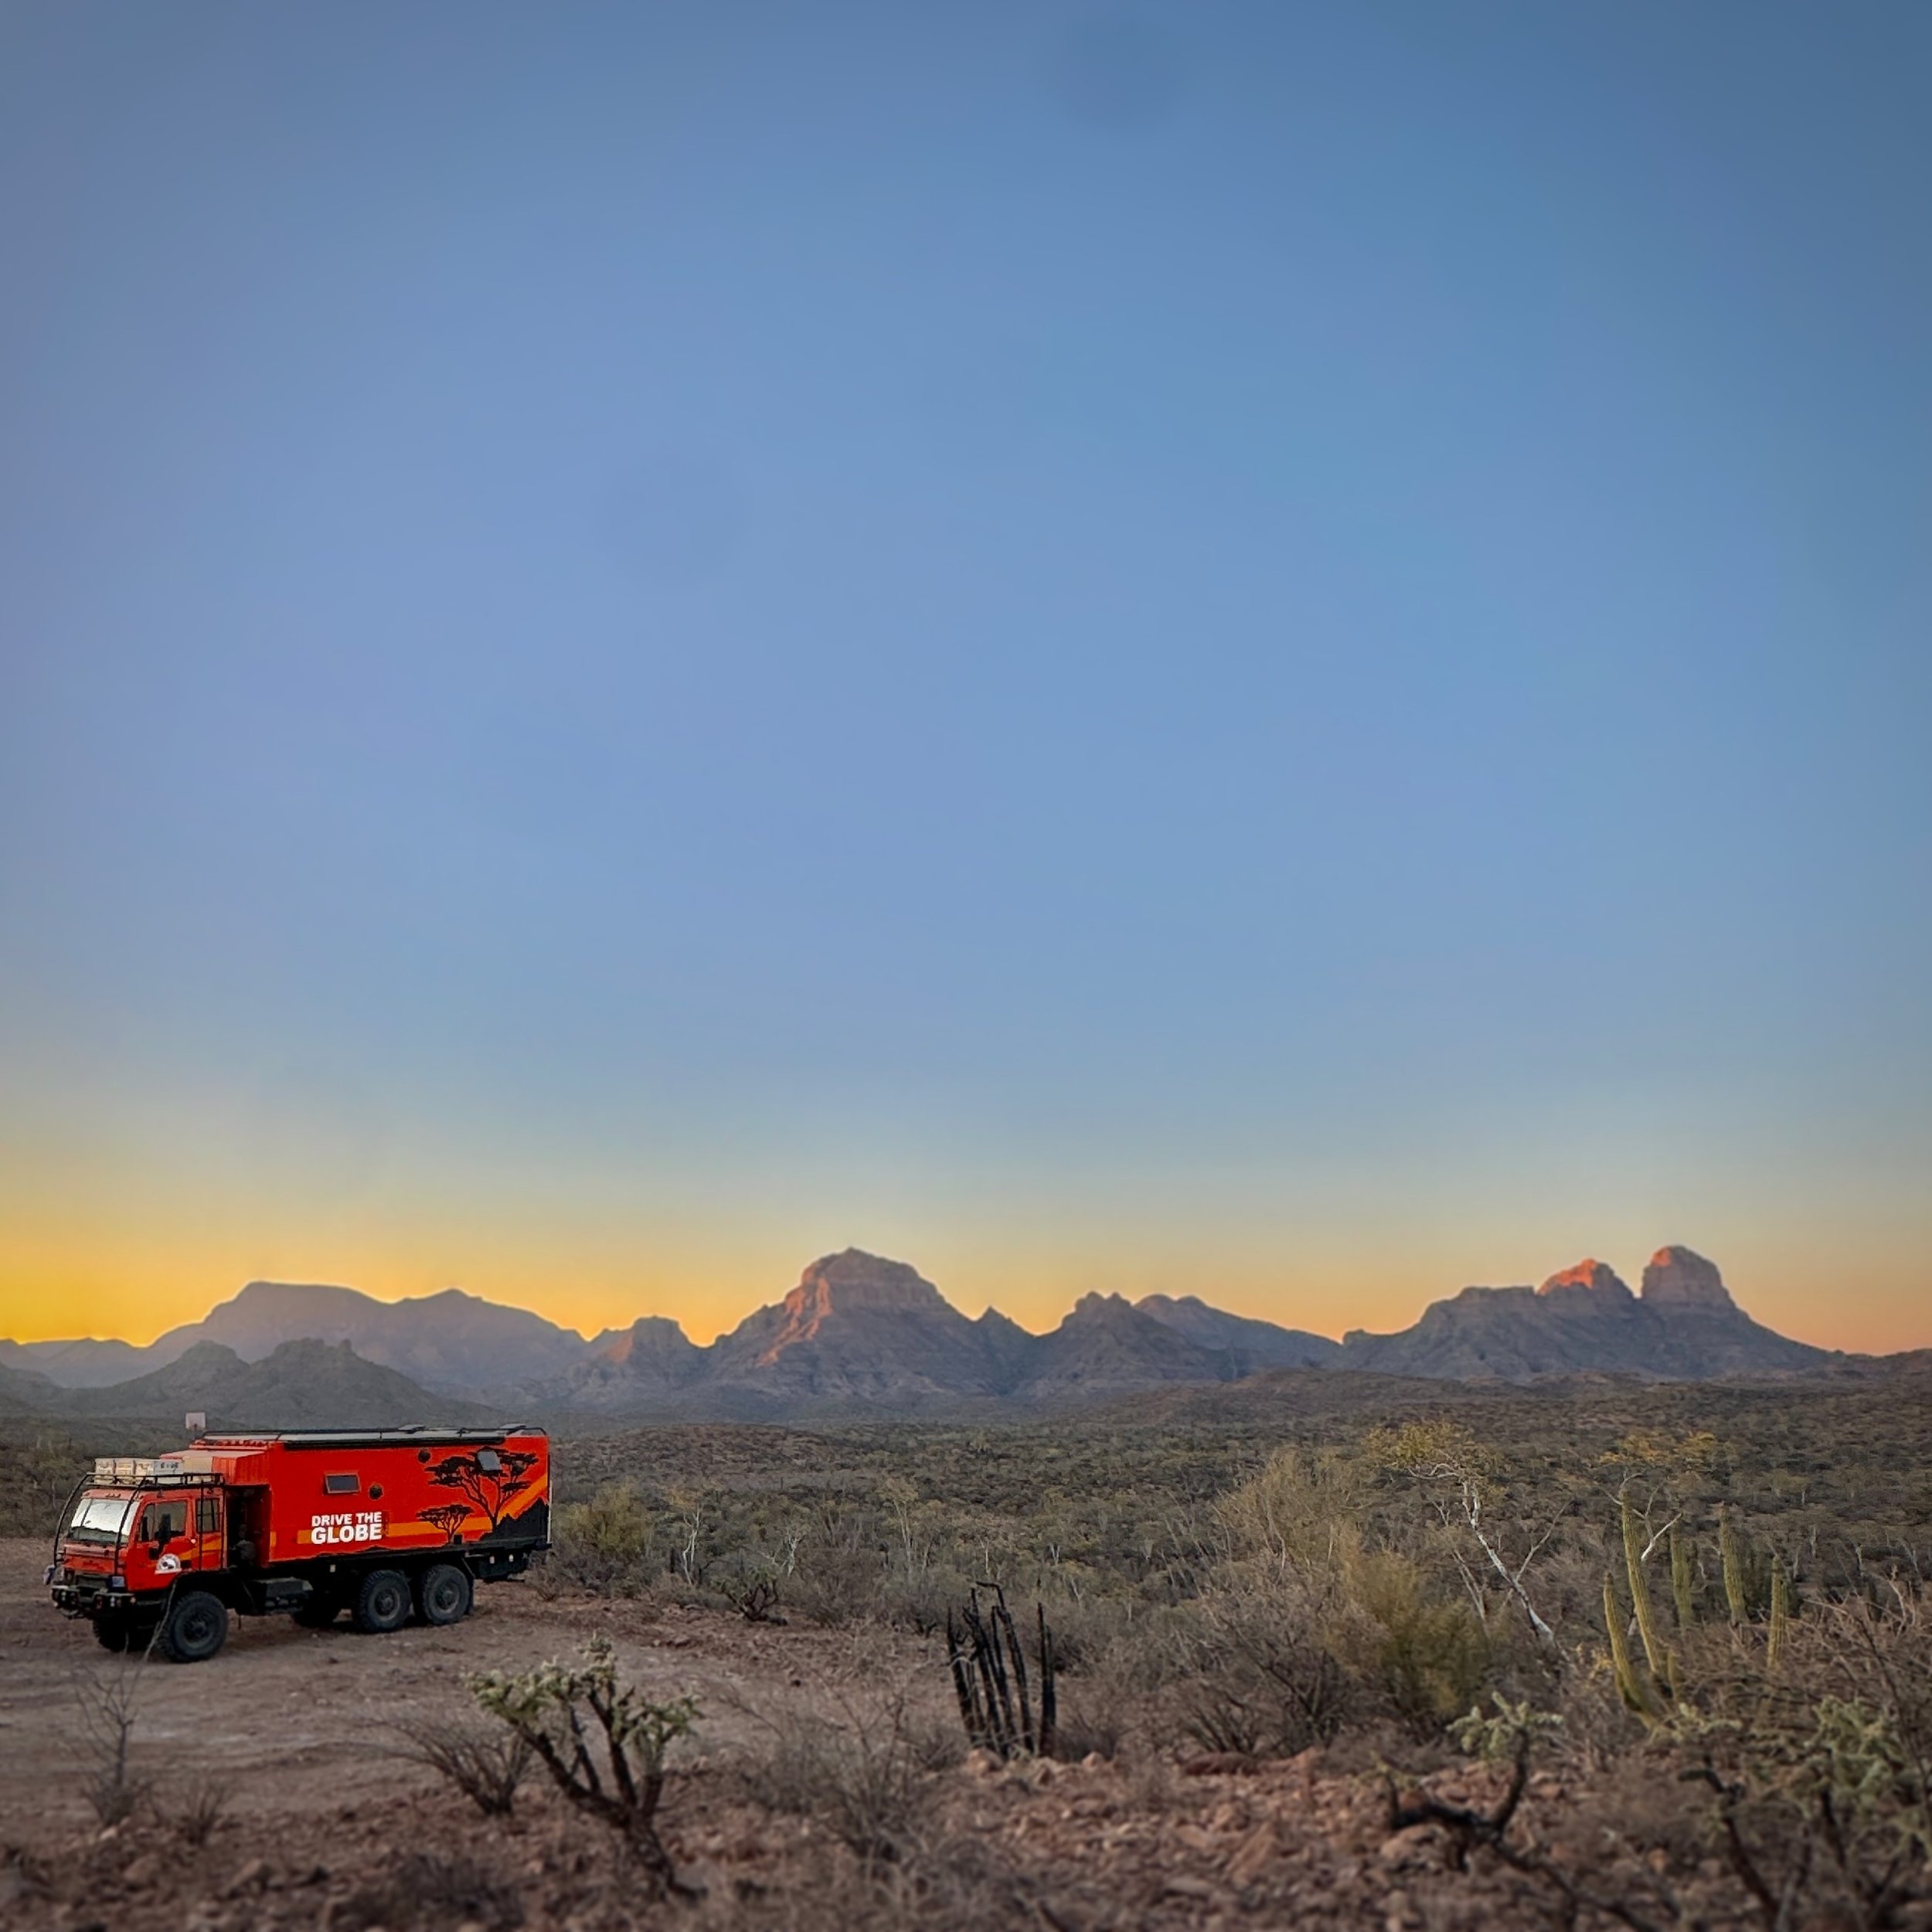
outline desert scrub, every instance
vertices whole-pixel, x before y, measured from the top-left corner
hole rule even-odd
[[[949,1729],[916,1707],[902,1692],[863,1699],[838,1698],[825,1711],[800,1707],[754,1715],[769,1740],[764,1752],[747,1760],[743,1774],[747,1794],[769,1811],[813,1818],[869,1869],[901,1864],[910,1858],[933,1837],[937,1774],[959,1763],[964,1746]]]
[[[638,1686],[620,1681],[612,1644],[600,1635],[586,1642],[580,1666],[549,1662],[527,1673],[488,1672],[471,1679],[473,1692],[482,1709],[509,1728],[535,1754],[566,1801],[614,1831],[642,1871],[651,1889],[659,1894],[681,1888],[656,1826],[670,1748],[691,1732],[699,1709],[689,1697],[654,1702]]]
[[[387,1747],[393,1754],[434,1771],[487,1817],[509,1817],[514,1813],[515,1796],[535,1759],[529,1740],[515,1728],[441,1722],[415,1722],[396,1726],[396,1742]]]
[[[652,1515],[634,1488],[626,1482],[603,1485],[589,1501],[567,1504],[557,1512],[553,1566],[563,1577],[580,1586],[604,1591],[634,1591],[642,1586],[651,1570]]]

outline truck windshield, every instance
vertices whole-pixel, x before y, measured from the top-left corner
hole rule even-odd
[[[89,1495],[82,1496],[67,1526],[66,1535],[77,1540],[108,1543],[117,1543],[135,1499],[129,1495]]]

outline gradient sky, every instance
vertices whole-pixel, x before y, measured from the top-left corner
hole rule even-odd
[[[670,1311],[702,1339],[849,1242],[913,1260],[957,1301],[1045,1325],[1085,1288],[1165,1289],[1308,1327],[1396,1326],[1462,1283],[1533,1281],[1589,1252],[1634,1275],[1664,1240],[1709,1253],[1755,1314],[1809,1340],[1873,1349],[1932,1340],[1932,7],[1895,5],[768,5],[256,9],[172,3],[0,11],[0,1332],[155,1334],[257,1275],[349,1281],[387,1297],[459,1284],[587,1327]]]

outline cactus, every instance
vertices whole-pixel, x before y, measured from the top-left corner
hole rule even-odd
[[[1787,1574],[1784,1563],[1774,1557],[1771,1572],[1770,1632],[1767,1656],[1767,1668],[1775,1670],[1780,1664],[1790,1620],[1791,1604]]]
[[[1621,1531],[1633,1607],[1649,1672],[1656,1678],[1663,1672],[1663,1648],[1655,1624],[1655,1613],[1643,1572],[1641,1531],[1626,1491],[1619,1494]]]
[[[1691,1628],[1695,1621],[1692,1553],[1689,1539],[1681,1532],[1680,1526],[1673,1522],[1669,1531],[1669,1554],[1672,1590],[1678,1629],[1681,1631]]]
[[[1733,1626],[1741,1626],[1748,1621],[1748,1606],[1744,1580],[1743,1556],[1727,1509],[1720,1505],[1719,1512],[1720,1554],[1723,1583],[1730,1621]]]
[[[1662,1716],[1652,1686],[1637,1672],[1628,1648],[1624,1617],[1617,1597],[1613,1577],[1606,1572],[1604,1585],[1604,1607],[1615,1684],[1624,1705],[1648,1723],[1658,1723]]]

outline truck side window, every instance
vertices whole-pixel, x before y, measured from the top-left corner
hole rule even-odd
[[[325,1475],[324,1491],[328,1494],[353,1494],[359,1489],[359,1476],[355,1474]]]
[[[220,1528],[220,1513],[219,1499],[211,1495],[202,1495],[197,1498],[197,1531],[202,1534],[217,1533]]]
[[[143,1540],[158,1541],[165,1536],[173,1537],[185,1534],[185,1513],[184,1506],[178,1502],[149,1504],[144,1512],[138,1536]]]

